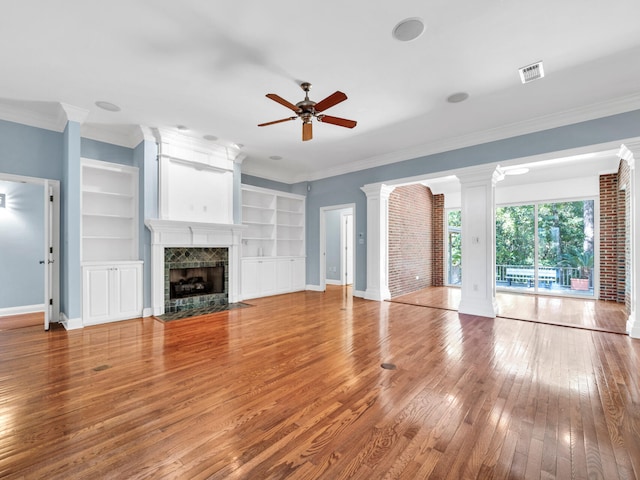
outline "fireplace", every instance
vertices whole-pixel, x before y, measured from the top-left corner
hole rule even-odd
[[[228,285],[228,248],[204,247],[176,247],[164,249],[165,291],[165,313],[172,313],[195,308],[223,306],[229,304]]]
[[[170,282],[169,271],[171,267],[179,268],[224,267],[224,293],[212,293],[218,297],[207,297],[206,301],[213,299],[219,302],[235,303],[241,301],[240,292],[240,255],[241,233],[246,227],[240,224],[218,224],[149,219],[145,222],[151,233],[151,293],[152,315],[162,315],[166,313],[174,313],[196,303],[201,295],[174,299],[170,298]],[[205,255],[204,259],[199,256],[201,250],[210,251],[218,250],[217,254]],[[189,264],[196,262],[200,263],[197,265]]]
[[[224,266],[218,266],[214,267],[182,268],[174,268],[169,271],[170,289],[170,299],[181,298],[198,295],[206,295],[216,293],[224,293]]]

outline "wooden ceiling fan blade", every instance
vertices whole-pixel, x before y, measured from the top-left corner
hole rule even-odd
[[[301,110],[295,105],[289,102],[276,94],[270,93],[265,96],[276,102],[292,110],[297,113]]]
[[[357,125],[357,121],[331,116],[323,115],[318,117],[319,120],[324,123],[328,123],[348,128],[353,128]]]
[[[310,123],[303,123],[302,128],[302,139],[303,141],[307,141],[312,139],[312,123],[308,122]]]
[[[295,120],[299,117],[288,117],[290,118],[286,118],[274,121],[263,123],[258,125],[259,127],[271,125],[280,123],[293,120]]]
[[[317,103],[314,108],[316,112],[321,112],[347,99],[347,96],[343,92],[337,91],[336,92]]]

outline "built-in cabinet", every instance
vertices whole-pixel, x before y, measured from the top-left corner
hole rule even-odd
[[[82,268],[83,274],[83,325],[90,325],[138,317],[142,314],[142,262],[121,262],[106,264],[84,264]]]
[[[142,261],[138,261],[138,168],[88,159],[82,159],[81,174],[81,251],[83,278],[83,324],[88,325],[137,317],[142,315]]]
[[[242,297],[246,299],[296,291],[305,290],[305,200],[304,196],[251,186],[242,185],[242,221],[246,228],[243,234],[241,279]]]

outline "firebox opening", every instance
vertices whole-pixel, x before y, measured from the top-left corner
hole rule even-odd
[[[169,272],[170,290],[170,299],[174,299],[219,293],[224,293],[224,266],[216,266],[212,267],[182,268],[171,269]]]

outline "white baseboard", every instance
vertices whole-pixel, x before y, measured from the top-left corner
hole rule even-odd
[[[628,318],[626,326],[626,330],[629,336],[633,338],[640,338],[640,322],[638,322],[636,316],[636,312],[632,311]]]
[[[0,308],[0,317],[4,316],[15,315],[44,312],[45,307],[44,304],[34,305],[22,306],[14,307]]]
[[[66,330],[73,330],[83,328],[83,323],[81,318],[69,319],[62,311],[60,321]]]

